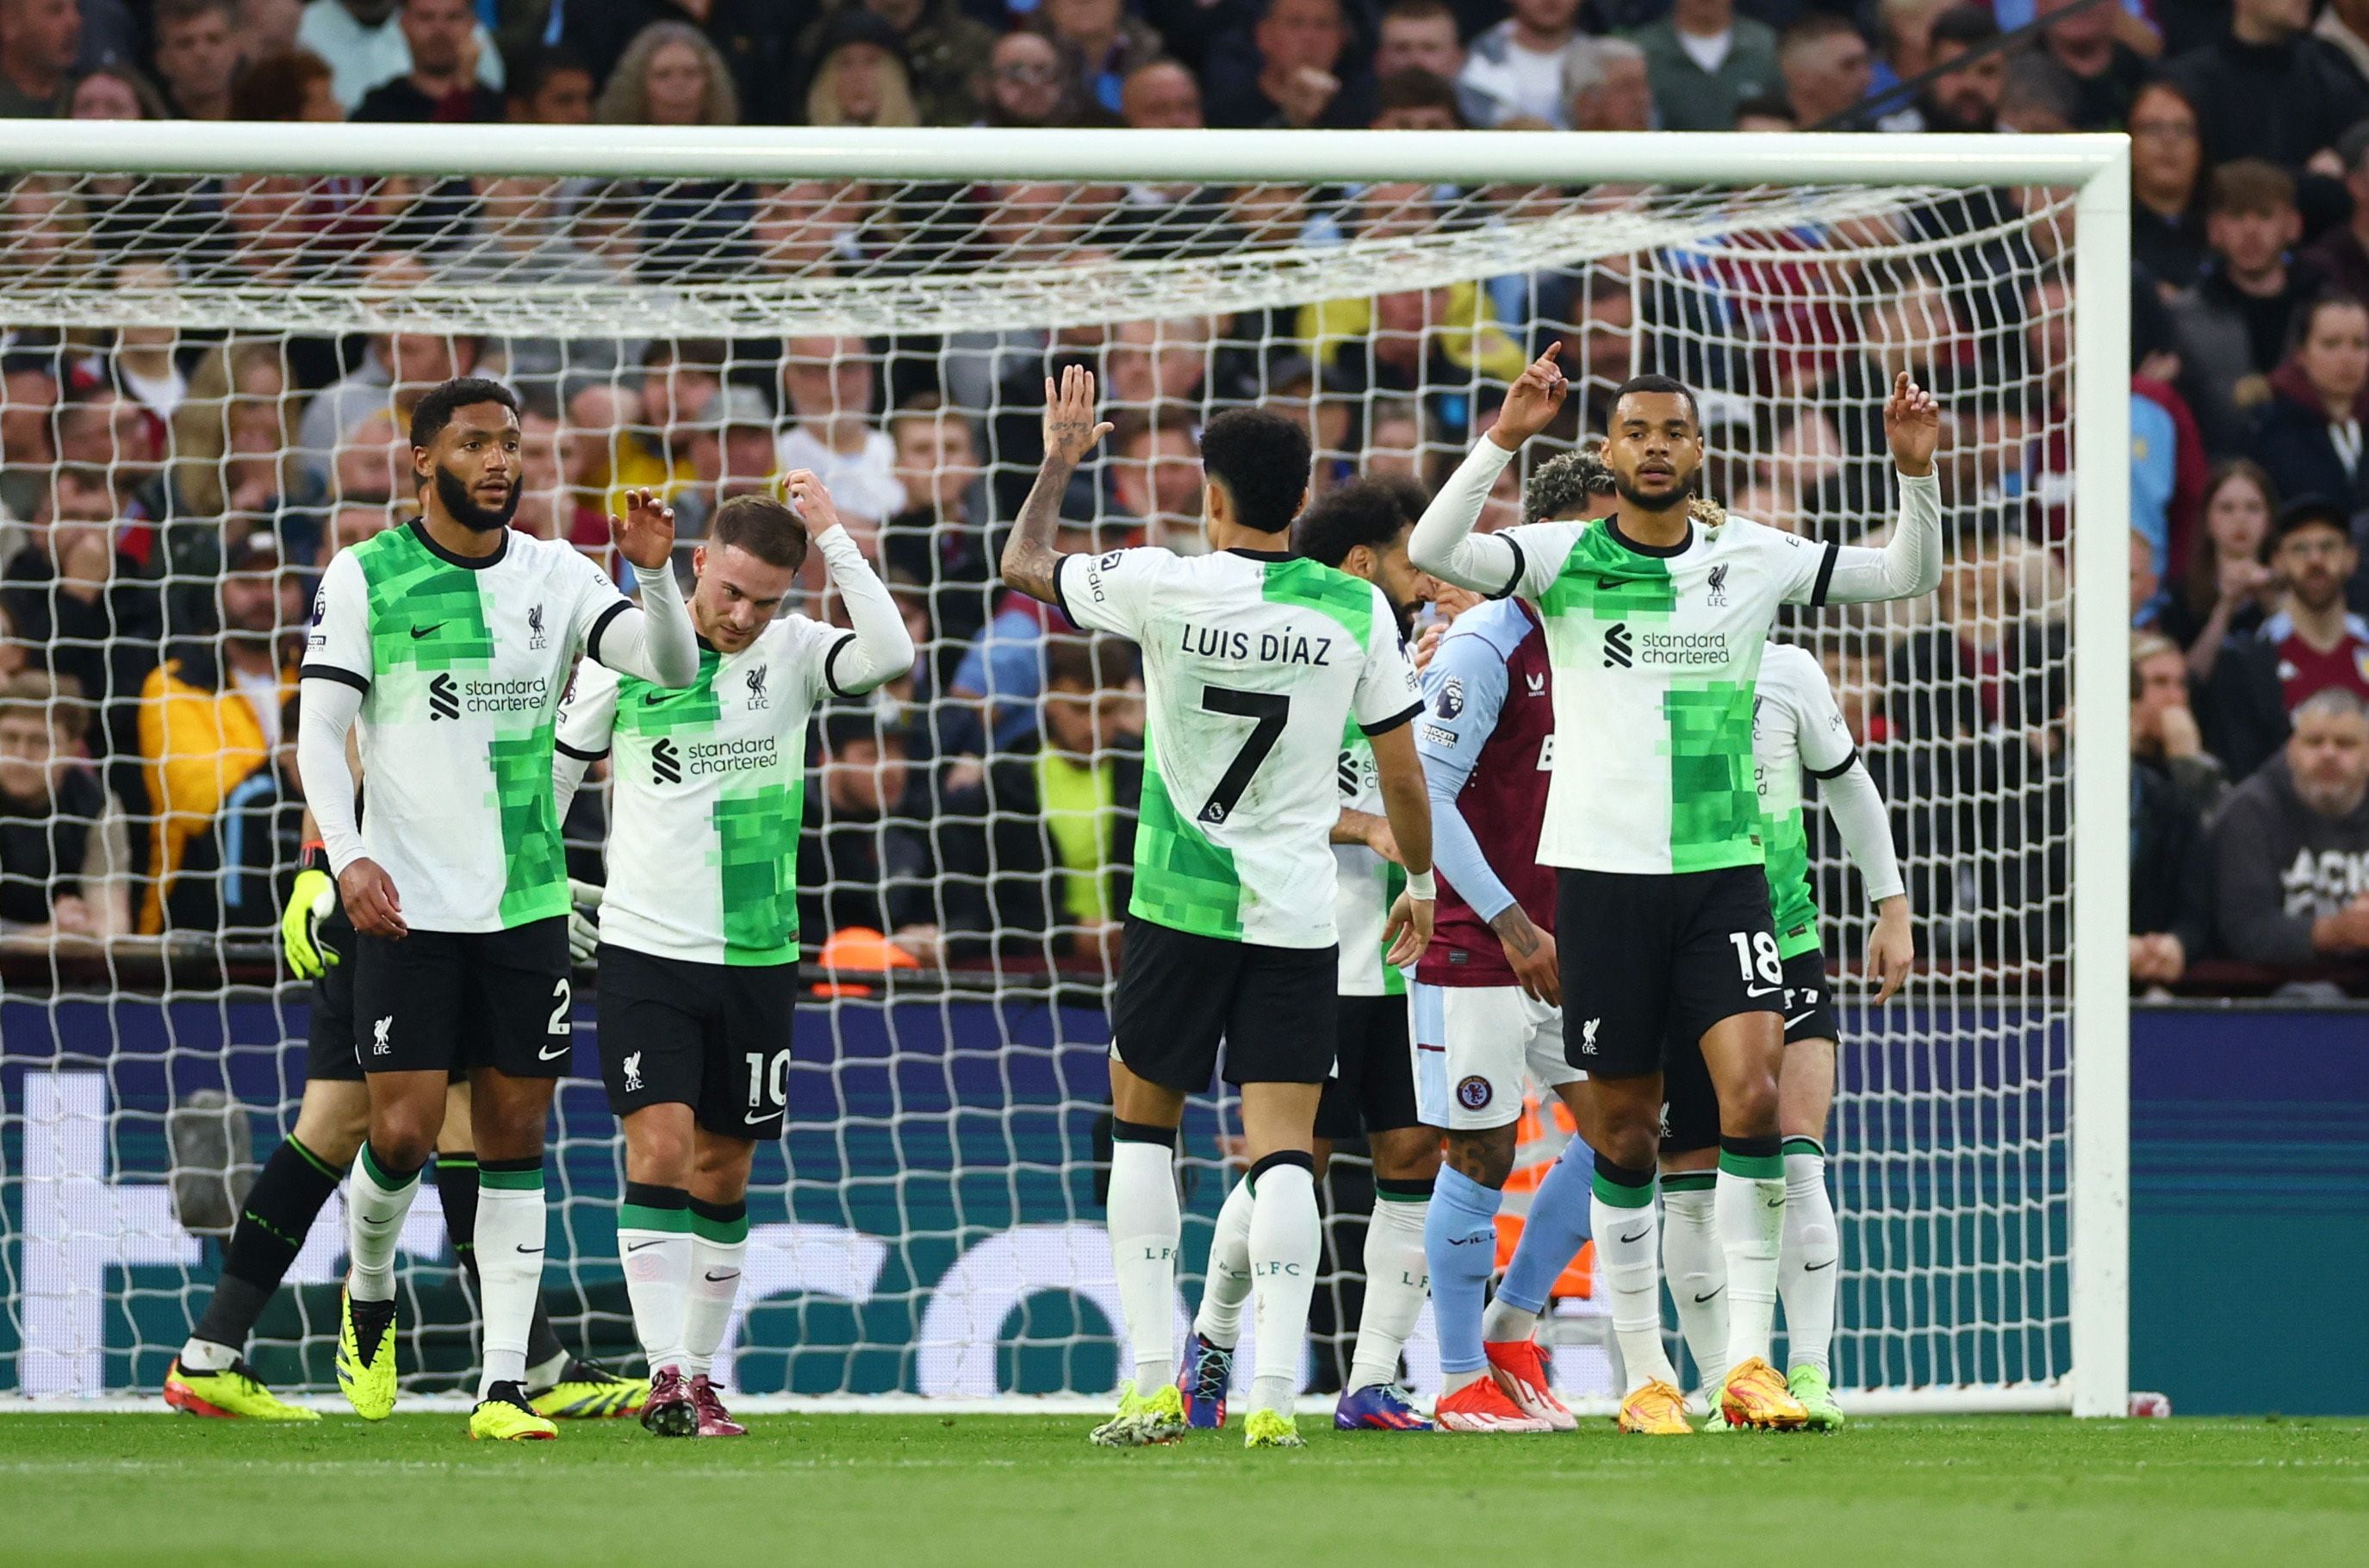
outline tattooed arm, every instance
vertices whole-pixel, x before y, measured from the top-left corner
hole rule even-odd
[[[1052,543],[1064,494],[1077,465],[1113,427],[1094,419],[1095,380],[1092,372],[1075,365],[1066,368],[1058,385],[1048,377],[1043,427],[1045,454],[1037,476],[1001,555],[1001,575],[1011,586],[1044,602],[1058,602],[1056,576],[1061,557]]]

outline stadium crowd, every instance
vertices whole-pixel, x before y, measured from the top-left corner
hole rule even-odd
[[[1036,468],[1041,378],[1070,361],[1102,372],[1117,429],[1073,496],[1063,548],[1198,547],[1196,429],[1214,407],[1249,400],[1304,408],[1319,434],[1320,486],[1365,467],[1439,479],[1531,353],[1558,339],[1579,386],[1560,437],[1583,440],[1606,390],[1642,365],[1704,386],[1714,493],[1734,510],[1817,537],[1857,537],[1886,521],[1880,403],[1894,369],[1912,368],[1947,400],[1951,562],[1924,618],[1804,623],[1894,807],[1932,960],[1985,976],[2032,975],[2066,949],[2069,284],[2046,212],[2014,193],[1974,191],[1911,214],[1907,246],[1787,318],[1718,336],[1745,284],[1641,258],[1226,317],[886,338],[541,339],[428,331],[243,337],[149,325],[61,333],[0,325],[0,941],[17,950],[139,937],[264,937],[299,857],[293,662],[317,573],[336,549],[407,515],[409,402],[450,374],[501,374],[523,398],[521,528],[600,553],[625,487],[663,489],[687,549],[717,503],[800,466],[820,472],[898,592],[921,655],[910,675],[819,725],[801,869],[805,940],[843,966],[1104,971],[1125,905],[1143,727],[1135,657],[994,582],[995,552]],[[601,124],[2043,132],[2124,129],[2133,136],[2132,977],[2134,986],[2262,990],[2369,980],[2369,0],[0,0],[0,117]],[[596,182],[304,180],[263,174],[189,183],[13,176],[0,208],[0,276],[70,267],[115,290],[289,284],[323,267],[362,288],[850,276],[1425,231],[1452,221],[1460,195],[1405,185],[1336,191]],[[599,802],[586,791],[567,829],[596,879]]]

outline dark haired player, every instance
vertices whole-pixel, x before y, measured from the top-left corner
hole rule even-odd
[[[1334,1143],[1363,1136],[1372,1156],[1377,1200],[1362,1250],[1366,1286],[1350,1369],[1333,1415],[1338,1428],[1423,1432],[1432,1427],[1397,1376],[1401,1355],[1425,1299],[1425,1223],[1439,1163],[1437,1129],[1425,1125],[1417,1110],[1404,973],[1386,959],[1388,917],[1406,880],[1382,806],[1378,766],[1370,741],[1353,725],[1341,739],[1335,772],[1341,810],[1332,835],[1337,874],[1338,1032],[1334,1072],[1324,1085],[1314,1126],[1319,1176]],[[1291,531],[1295,553],[1378,586],[1389,603],[1401,641],[1410,634],[1414,610],[1432,599],[1433,584],[1406,559],[1406,538],[1429,497],[1410,478],[1372,476],[1355,480],[1324,495],[1302,512]],[[1247,1184],[1236,1184],[1217,1217],[1204,1295],[1180,1381],[1189,1425],[1220,1426],[1251,1276],[1248,1235],[1254,1199]]]
[[[630,1302],[652,1379],[642,1425],[662,1436],[740,1436],[708,1376],[737,1298],[749,1234],[746,1196],[756,1143],[783,1134],[799,961],[796,855],[803,811],[807,718],[826,696],[856,697],[911,666],[915,649],[896,603],[843,527],[820,480],[801,469],[784,481],[792,507],[755,494],[727,500],[692,559],[696,579],[689,608],[701,642],[697,680],[678,691],[589,664],[580,672],[559,725],[554,790],[563,816],[589,763],[614,752],[606,887],[600,900],[598,1036],[606,1090],[626,1134],[626,1183],[616,1229]],[[809,551],[810,529],[853,631],[784,610]]]
[[[1637,377],[1617,389],[1604,453],[1618,499],[1602,521],[1538,522],[1484,536],[1471,533],[1492,483],[1518,447],[1553,417],[1568,389],[1551,349],[1510,390],[1496,427],[1478,444],[1414,531],[1413,561],[1445,580],[1499,598],[1518,594],[1539,611],[1554,678],[1557,748],[1539,859],[1558,868],[1556,921],[1568,1061],[1590,1074],[1584,1125],[1596,1153],[1592,1224],[1629,1379],[1619,1422],[1624,1431],[1685,1434],[1683,1401],[1661,1343],[1654,1189],[1665,1062],[1699,1051],[1720,1105],[1715,1211],[1730,1303],[1730,1337],[1714,1381],[1731,1425],[1798,1428],[1809,1416],[1768,1360],[1786,1197],[1778,1108],[1785,985],[1765,873],[1752,734],[1755,681],[1779,605],[1920,597],[1938,582],[1941,558],[1940,503],[1931,464],[1940,420],[1934,399],[1900,375],[1885,409],[1886,432],[1901,477],[1901,517],[1883,549],[1823,546],[1734,516],[1713,527],[1696,523],[1688,506],[1704,454],[1698,408],[1687,387],[1665,376]]]
[[[544,1257],[544,1138],[554,1087],[569,1057],[568,886],[551,785],[554,725],[576,654],[668,687],[689,684],[699,673],[695,634],[670,567],[672,513],[641,493],[614,535],[642,589],[644,608],[630,604],[593,562],[565,543],[536,540],[509,527],[520,501],[520,434],[514,395],[495,382],[464,377],[434,387],[415,406],[409,435],[425,514],[338,555],[324,575],[303,665],[298,765],[354,931],[354,1032],[370,1093],[370,1127],[351,1173],[349,1264],[336,1364],[341,1387],[364,1418],[384,1418],[395,1399],[394,1257],[405,1219],[443,1122],[450,1070],[468,1069],[480,1189],[475,1243],[483,1290],[484,1368],[469,1432],[477,1438],[552,1438],[557,1428],[530,1405],[523,1386],[530,1323]],[[358,720],[371,811],[358,824],[346,740]]]
[[[1065,555],[1052,546],[1062,495],[1076,466],[1111,428],[1096,421],[1092,374],[1073,366],[1047,389],[1044,463],[1001,559],[1004,578],[1088,628],[1125,635],[1142,647],[1148,712],[1144,781],[1109,1066],[1115,1115],[1108,1212],[1115,1266],[1134,1365],[1116,1417],[1094,1431],[1096,1444],[1131,1446],[1180,1436],[1186,1422],[1174,1376],[1173,1303],[1181,1219],[1172,1162],[1185,1095],[1207,1089],[1224,1045],[1226,1079],[1240,1085],[1253,1204],[1247,1234],[1259,1349],[1245,1439],[1251,1448],[1301,1447],[1292,1416],[1321,1239],[1313,1184],[1313,1127],[1322,1088],[1332,1072],[1336,1036],[1335,763],[1343,736],[1353,726],[1372,740],[1386,813],[1409,877],[1386,930],[1395,963],[1419,953],[1432,924],[1429,810],[1408,724],[1421,703],[1387,597],[1375,586],[1289,553],[1289,527],[1305,500],[1311,448],[1304,427],[1264,409],[1229,409],[1203,432],[1204,515],[1213,554],[1185,558],[1157,547]]]

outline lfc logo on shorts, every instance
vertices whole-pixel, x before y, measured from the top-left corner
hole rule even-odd
[[[640,1070],[642,1053],[638,1051],[624,1056],[622,1064],[624,1092],[630,1093],[640,1093],[644,1087]]]
[[[1458,1082],[1455,1093],[1459,1104],[1467,1110],[1477,1111],[1486,1108],[1494,1097],[1493,1086],[1485,1077],[1477,1074],[1465,1076]]]

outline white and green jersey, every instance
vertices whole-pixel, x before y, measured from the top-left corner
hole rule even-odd
[[[601,633],[629,602],[595,563],[568,545],[506,530],[500,550],[480,560],[444,552],[418,522],[383,532],[337,555],[323,576],[301,676],[341,681],[362,691],[359,742],[369,802],[360,830],[364,853],[393,878],[407,925],[419,930],[465,933],[501,930],[567,912],[570,900],[551,783],[555,722],[570,668],[580,649],[597,657]]]
[[[1402,995],[1406,989],[1403,972],[1384,961],[1389,944],[1383,936],[1389,911],[1406,884],[1405,870],[1363,844],[1333,844],[1337,877],[1336,919],[1341,952],[1337,993],[1344,996]],[[1337,767],[1340,807],[1379,816],[1385,813],[1371,742],[1354,721],[1345,728]]]
[[[1382,591],[1368,582],[1303,558],[1233,550],[1189,559],[1158,547],[1062,557],[1054,582],[1062,609],[1078,625],[1124,635],[1142,647],[1148,713],[1145,765],[1130,913],[1148,921],[1200,935],[1279,947],[1322,948],[1340,939],[1335,920],[1336,872],[1329,834],[1338,817],[1337,762],[1346,727],[1379,734],[1420,712],[1421,692]]]
[[[1786,958],[1820,949],[1819,914],[1809,876],[1807,843],[1802,819],[1802,773],[1827,780],[1848,770],[1857,756],[1857,748],[1817,658],[1801,647],[1771,643],[1764,651],[1753,711],[1753,738],[1760,827],[1780,956]]]
[[[853,635],[795,613],[784,613],[742,651],[726,656],[702,641],[699,675],[690,687],[671,689],[589,664],[580,670],[559,723],[557,747],[578,761],[613,753],[613,785],[601,929],[603,942],[658,956],[710,964],[758,967],[798,959],[796,855],[803,816],[807,721],[829,691],[832,657]]]
[[[1553,672],[1557,746],[1539,854],[1540,864],[1617,874],[1685,873],[1763,864],[1752,739],[1753,695],[1766,640],[1780,603],[1822,603],[1834,550],[1738,517],[1715,529],[1690,522],[1686,541],[1664,550],[1625,541],[1613,521],[1527,524],[1494,535],[1517,546],[1519,568],[1510,588],[1539,610]]]

